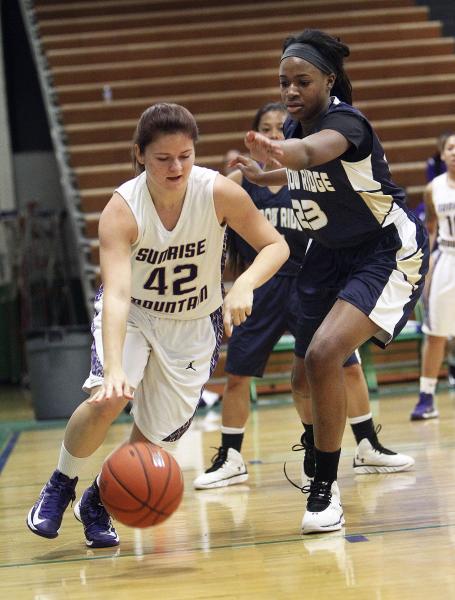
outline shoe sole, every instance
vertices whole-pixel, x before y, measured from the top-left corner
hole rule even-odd
[[[32,533],[41,537],[48,539],[54,539],[58,537],[58,533],[54,534],[45,534],[34,528],[28,521],[26,518],[26,522],[27,526]]]
[[[194,489],[197,490],[213,489],[217,488],[226,487],[246,482],[248,479],[248,473],[244,473],[246,474],[238,475],[234,476],[228,479],[224,479],[209,483],[210,484],[193,484]]]
[[[365,465],[353,466],[354,472],[357,474],[380,474],[400,472],[407,471],[411,470],[414,465],[414,460],[413,462],[395,466],[385,466]]]
[[[337,531],[341,530],[345,523],[344,514],[341,518],[337,523],[333,524],[323,527],[319,526],[319,527],[314,526],[312,527],[302,527],[301,532],[303,535],[320,533]]]
[[[417,415],[411,415],[410,420],[413,421],[429,420],[430,419],[437,418],[439,417],[439,413],[437,412],[427,415],[423,416]]]
[[[96,543],[91,541],[86,538],[85,541],[87,547],[94,548],[105,548],[118,546],[121,542],[117,534],[117,539],[111,544]],[[83,525],[80,515],[80,501],[78,501],[73,509],[73,513],[76,519]]]
[[[41,537],[48,539],[54,539],[59,536],[58,535],[58,531],[54,534],[47,534],[39,531],[33,524],[32,519],[31,521],[31,516],[33,508],[29,511],[26,521],[27,526],[32,533]]]

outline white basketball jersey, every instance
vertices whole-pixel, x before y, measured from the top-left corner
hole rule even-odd
[[[439,248],[443,251],[448,248],[455,249],[455,188],[449,186],[447,176],[447,172],[433,179],[432,184],[432,197],[438,220],[438,242]]]
[[[220,307],[223,301],[222,286],[222,268],[224,264],[225,245],[224,241],[225,227],[219,224],[214,205],[213,188],[217,172],[193,165],[179,220],[173,230],[169,231],[164,227],[158,215],[146,184],[146,172],[120,186],[116,191],[125,199],[134,214],[138,227],[138,237],[132,248],[131,262],[132,268],[132,302],[150,311],[152,315],[174,319],[193,319],[205,317]]]

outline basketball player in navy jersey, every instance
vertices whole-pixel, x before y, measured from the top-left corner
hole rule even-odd
[[[343,66],[344,58],[349,55],[349,47],[320,30],[306,30],[285,40],[279,70],[281,96],[290,116],[285,125],[285,141],[273,141],[254,131],[247,132],[245,143],[252,157],[261,162],[275,161],[277,170],[264,172],[246,159],[238,158],[238,166],[247,178],[261,185],[278,185],[287,181],[296,215],[301,225],[312,239],[299,275],[299,291],[302,303],[301,328],[296,341],[297,358],[296,373],[305,368],[313,405],[316,468],[302,522],[303,533],[338,530],[344,525],[344,519],[337,479],[341,443],[346,417],[346,396],[343,371],[343,363],[361,344],[371,339],[384,348],[404,326],[422,291],[428,266],[428,241],[425,228],[406,206],[404,191],[392,182],[383,149],[371,125],[364,115],[351,106],[351,85]]]
[[[139,119],[134,140],[134,160],[137,176],[118,187],[102,213],[99,226],[102,286],[95,300],[91,370],[83,388],[91,396],[77,408],[68,422],[56,469],[28,514],[27,524],[33,533],[48,538],[57,537],[64,512],[74,498],[79,471],[103,441],[110,425],[131,399],[134,422],[130,441],[148,441],[163,446],[172,444],[188,430],[205,385],[216,365],[222,337],[223,321],[228,335],[251,314],[253,290],[268,280],[289,257],[289,249],[284,239],[255,207],[245,190],[214,171],[196,166],[194,145],[198,136],[196,121],[186,108],[175,104],[161,103],[149,107]],[[98,484],[96,479],[74,507],[75,516],[83,523],[87,546],[92,547],[118,546],[119,538],[100,500]],[[225,250],[225,231],[227,224],[259,252],[249,268],[237,278],[223,302],[222,276]]]
[[[290,248],[291,256],[275,275],[266,283],[255,291],[252,315],[241,325],[235,328],[228,344],[226,363],[227,380],[223,394],[221,433],[221,444],[209,468],[194,480],[195,489],[210,489],[245,483],[248,479],[247,467],[241,453],[245,429],[250,409],[250,377],[261,377],[275,344],[286,331],[297,335],[300,310],[300,302],[297,290],[297,277],[306,249],[308,239],[293,213],[289,192],[286,185],[271,187],[261,187],[246,180],[240,171],[236,171],[228,176],[247,191],[255,204],[285,238]],[[358,445],[354,457],[353,466],[356,473],[389,473],[409,470],[415,463],[411,457],[385,449],[379,442],[372,417],[366,383],[356,355],[352,355],[345,364],[346,387],[348,395],[348,418]],[[311,404],[304,381],[294,381],[294,402],[305,429],[300,443],[294,446],[294,450],[305,450],[304,467],[306,478],[314,477],[314,460]],[[258,110],[252,122],[252,128],[273,140],[284,140],[283,126],[288,112],[282,103],[268,103]],[[234,272],[241,272],[255,259],[256,251],[234,232],[228,228],[228,258]]]

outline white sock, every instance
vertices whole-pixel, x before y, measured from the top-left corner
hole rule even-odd
[[[241,428],[227,427],[222,425],[221,428],[221,433],[228,434],[243,434],[245,431],[245,427]]]
[[[372,414],[371,412],[367,413],[367,414],[355,417],[349,418],[348,417],[348,421],[350,425],[354,425],[363,422],[367,420],[372,419]]]
[[[437,382],[437,378],[420,377],[420,392],[421,392],[433,395],[435,394],[436,386]]]
[[[57,468],[60,472],[72,479],[78,476],[81,469],[87,461],[89,457],[84,458],[80,458],[72,456],[66,449],[63,442],[62,444],[58,463]]]

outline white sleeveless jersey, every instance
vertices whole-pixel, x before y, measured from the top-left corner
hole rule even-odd
[[[208,316],[222,305],[223,300],[222,277],[225,254],[225,227],[219,224],[214,205],[213,188],[217,172],[193,165],[180,217],[173,230],[169,231],[164,227],[158,215],[146,184],[145,172],[115,189],[129,205],[137,222],[139,236],[132,247],[131,261],[132,269],[132,302],[156,316],[173,319],[196,319]]]
[[[455,251],[455,189],[449,186],[447,178],[447,172],[433,179],[432,184],[432,197],[438,220],[438,246],[443,251],[448,250]]]

